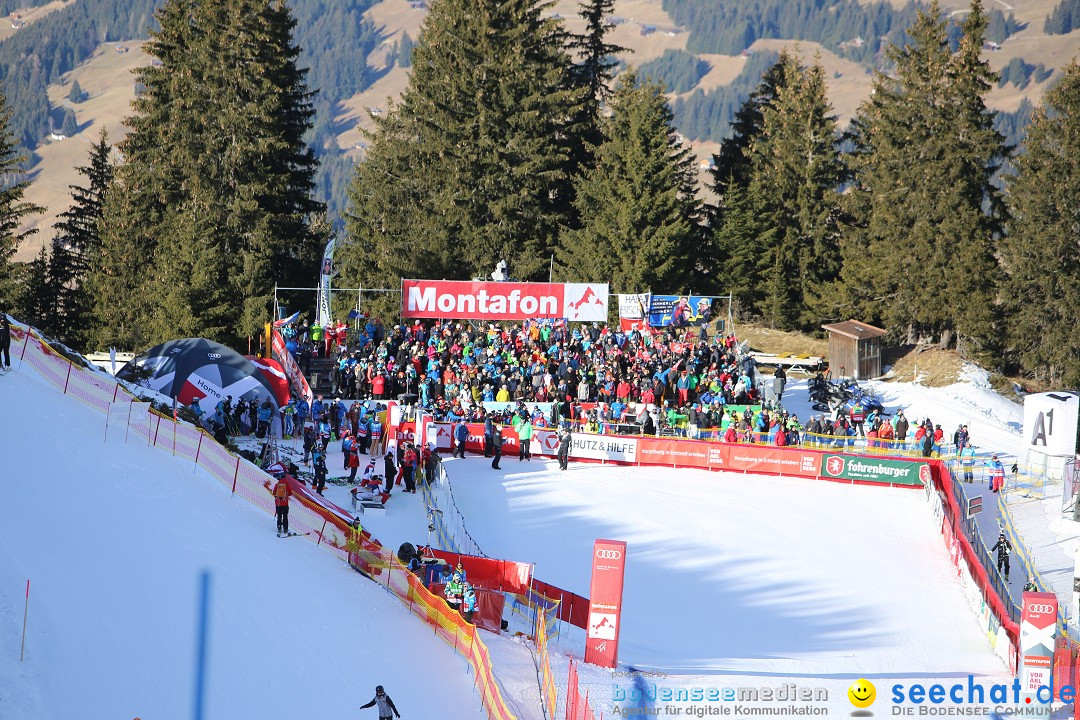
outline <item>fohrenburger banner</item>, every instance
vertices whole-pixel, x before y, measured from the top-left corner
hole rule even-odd
[[[606,321],[608,313],[608,284],[487,282],[414,280],[402,279],[402,318],[476,319],[483,320],[521,320],[543,318],[564,318],[570,321]]]

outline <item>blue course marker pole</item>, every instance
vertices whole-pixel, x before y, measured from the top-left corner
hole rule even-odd
[[[200,581],[200,592],[196,660],[193,711],[193,720],[203,720],[204,714],[205,680],[208,628],[208,619],[210,584],[210,573],[204,570],[201,574]]]

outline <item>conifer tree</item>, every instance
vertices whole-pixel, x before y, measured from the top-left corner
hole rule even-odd
[[[768,203],[767,217],[769,226],[775,229],[775,241],[762,248],[773,260],[765,282],[764,317],[771,326],[787,329],[816,327],[826,286],[836,279],[840,271],[839,228],[839,187],[845,174],[839,154],[836,122],[827,99],[823,68],[818,61],[810,68],[801,67],[794,54],[784,52],[779,63],[782,74],[773,103],[761,107],[761,132],[752,142],[750,148],[751,171]]]
[[[585,20],[585,30],[580,36],[571,36],[569,44],[577,59],[571,70],[570,79],[574,87],[581,89],[573,124],[576,131],[577,145],[574,149],[574,165],[571,169],[571,174],[576,175],[592,163],[591,148],[602,142],[601,111],[604,102],[610,97],[611,91],[610,83],[614,80],[617,64],[615,56],[626,48],[607,42],[606,38],[613,27],[608,21],[614,6],[614,0],[580,0],[577,13]]]
[[[1002,136],[995,132],[983,101],[994,76],[979,56],[986,21],[978,0],[963,23],[960,50],[955,55],[949,50],[948,23],[936,1],[919,14],[909,32],[910,44],[887,50],[896,74],[876,76],[872,98],[865,102],[852,126],[854,185],[848,196],[851,222],[842,232],[843,280],[836,292],[844,294],[836,312],[883,324],[910,342],[925,340],[977,348],[989,341],[994,318],[993,295],[996,279],[993,252],[1001,220],[1001,205],[990,179],[1006,153]]]
[[[303,140],[313,118],[311,95],[295,62],[299,52],[292,41],[294,21],[284,0],[168,0],[156,14],[161,29],[153,33],[146,49],[161,65],[139,69],[137,79],[147,90],[136,99],[128,137],[119,145],[125,159],[107,203],[100,275],[93,283],[102,344],[141,344],[175,337],[178,329],[233,343],[259,333],[269,315],[274,284],[307,284],[317,270],[318,242],[309,224],[323,209],[312,197],[316,161]],[[130,267],[136,257],[150,260],[150,273]]]
[[[1005,276],[1001,296],[1007,321],[1004,325],[1008,357],[1026,374],[1043,380],[1055,387],[1076,387],[1080,382],[1080,335],[1077,331],[1076,309],[1080,306],[1080,188],[1080,66],[1075,59],[1064,69],[1060,81],[1046,93],[1042,106],[1035,111],[1026,136],[1025,151],[1015,159],[1017,173],[1008,185],[1012,216],[1008,235],[1001,241],[1001,258]]]
[[[36,228],[20,230],[24,219],[33,214],[44,212],[44,208],[25,201],[24,196],[30,181],[25,180],[21,165],[26,159],[17,150],[16,141],[10,130],[11,112],[8,108],[5,96],[0,91],[0,311],[11,306],[17,298],[20,271],[11,259],[21,243],[36,232]]]
[[[15,315],[24,322],[39,329],[48,337],[53,337],[54,326],[52,311],[52,288],[49,276],[49,256],[43,244],[36,258],[25,265],[15,303]]]
[[[82,349],[86,341],[88,329],[91,325],[89,289],[86,284],[91,269],[99,263],[101,248],[101,221],[106,196],[114,174],[109,156],[111,148],[108,143],[104,128],[91,148],[89,165],[76,169],[87,181],[86,187],[70,185],[72,203],[53,226],[55,231],[49,266],[49,278],[54,293],[53,316],[53,336],[71,346]]]
[[[350,190],[350,208],[347,229],[353,243],[343,251],[347,282],[396,283],[401,275],[415,276],[433,271],[436,277],[465,278],[488,273],[499,260],[507,260],[512,277],[524,279],[546,275],[548,255],[571,210],[565,192],[572,140],[568,128],[578,94],[568,80],[570,61],[564,49],[565,35],[559,20],[541,16],[547,5],[537,0],[434,0],[414,52],[409,84],[398,105],[378,119],[366,162],[360,164]]]
[[[662,87],[649,81],[641,83],[632,69],[621,76],[611,101],[612,114],[602,122],[604,140],[596,149],[596,164],[576,182],[577,206],[583,227],[566,232],[557,257],[566,279],[610,283],[613,292],[643,292],[653,289],[680,293],[690,288],[700,262],[700,234],[697,224],[698,204],[695,198],[695,175],[689,151],[678,143],[672,123],[673,118]]]
[[[816,327],[823,298],[840,271],[839,232],[839,189],[845,172],[839,155],[836,122],[827,99],[823,70],[819,62],[808,68],[801,66],[796,56],[786,51],[764,77],[758,89],[740,110],[732,138],[725,142],[717,156],[716,189],[724,194],[712,225],[714,251],[718,260],[718,285],[737,294],[744,310],[761,315],[770,326],[788,329]]]

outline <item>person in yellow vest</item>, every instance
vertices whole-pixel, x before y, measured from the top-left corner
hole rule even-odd
[[[311,327],[311,338],[314,348],[314,352],[316,356],[320,355],[319,349],[322,347],[322,341],[324,333],[324,329],[317,320]]]

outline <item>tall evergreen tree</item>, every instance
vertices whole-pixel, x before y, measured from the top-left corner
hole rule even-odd
[[[507,260],[512,276],[523,279],[545,275],[548,256],[571,211],[565,191],[572,140],[567,130],[579,95],[568,80],[570,62],[565,50],[565,34],[559,20],[541,16],[547,5],[538,0],[434,0],[414,51],[411,78],[398,106],[378,119],[367,160],[359,165],[350,192],[351,204],[347,228],[352,244],[342,250],[346,281],[396,283],[400,276],[434,272],[436,277],[459,278],[488,273],[498,260]]]
[[[732,138],[725,142],[717,156],[716,189],[723,194],[712,222],[714,251],[718,259],[719,285],[737,294],[744,310],[761,315],[772,326],[788,329],[814,327],[819,319],[824,295],[840,271],[839,231],[839,189],[845,174],[839,154],[836,122],[826,97],[824,72],[819,62],[810,68],[802,67],[794,54],[785,51],[763,78],[759,88],[740,109]]]
[[[602,141],[601,112],[604,102],[610,97],[611,91],[610,85],[615,76],[617,64],[616,55],[626,49],[606,41],[613,27],[609,22],[615,0],[579,0],[578,13],[585,21],[585,30],[581,35],[570,37],[569,46],[576,56],[576,61],[571,69],[570,80],[575,87],[583,90],[578,103],[573,125],[576,129],[579,144],[575,150],[576,163],[573,171],[574,175],[592,163],[591,149]]]
[[[21,230],[24,219],[33,214],[44,212],[44,208],[25,201],[24,196],[29,183],[21,167],[26,158],[17,151],[17,143],[9,128],[12,112],[8,109],[6,97],[0,91],[0,310],[10,307],[17,297],[20,271],[11,259],[22,242],[36,232],[35,228]]]
[[[104,128],[91,148],[89,165],[76,169],[87,181],[86,187],[70,185],[72,203],[53,226],[55,231],[49,266],[49,277],[53,292],[53,336],[69,345],[79,348],[84,347],[91,322],[89,293],[86,282],[92,268],[99,264],[101,249],[101,222],[105,201],[114,173],[109,155],[111,150]]]
[[[845,175],[839,153],[836,120],[827,99],[823,68],[819,62],[809,68],[801,67],[795,55],[786,52],[781,56],[782,80],[777,84],[775,100],[761,108],[761,132],[750,146],[751,171],[768,203],[767,221],[776,232],[774,241],[761,250],[773,260],[765,280],[763,314],[770,325],[787,329],[816,327],[826,289],[839,275],[841,262],[839,246],[839,188]]]
[[[961,27],[960,50],[954,55],[950,50],[947,21],[935,0],[908,31],[910,43],[903,47],[891,46],[886,53],[895,66],[894,76],[877,75],[872,97],[864,103],[852,126],[854,185],[847,197],[852,221],[843,231],[843,300],[836,312],[883,324],[912,343],[921,340],[980,345],[990,340],[994,316],[994,248],[1002,218],[1000,200],[990,180],[1007,151],[983,103],[994,75],[978,56],[986,23],[979,0],[975,0]]]
[[[52,312],[52,286],[49,276],[49,254],[43,244],[35,259],[27,263],[23,271],[15,302],[14,313],[22,321],[39,329],[48,336],[52,338],[54,326]]]
[[[663,87],[648,81],[640,83],[634,70],[622,75],[611,101],[611,116],[602,121],[604,140],[596,149],[596,165],[578,178],[576,201],[583,227],[566,231],[557,256],[565,278],[610,283],[614,292],[643,292],[651,289],[680,292],[690,289],[699,262],[700,234],[697,222],[698,204],[695,198],[695,174],[689,150],[681,146],[676,138]]]
[[[1076,387],[1080,382],[1080,334],[1077,330],[1076,308],[1080,306],[1080,176],[1080,66],[1075,59],[1064,70],[1060,81],[1047,93],[1042,106],[1036,110],[1028,129],[1024,152],[1015,159],[1017,173],[1009,184],[1012,216],[1008,234],[1001,243],[1001,259],[1005,275],[1001,296],[1007,322],[1005,326],[1008,355],[1026,375],[1037,377],[1057,387]]]
[[[299,52],[291,40],[295,23],[284,0],[168,0],[156,14],[161,29],[153,33],[146,49],[161,65],[141,68],[136,78],[147,90],[134,102],[134,115],[126,121],[132,131],[119,146],[125,158],[106,204],[101,266],[95,274],[95,308],[100,324],[97,339],[104,344],[138,345],[175,337],[178,330],[235,343],[258,333],[270,315],[273,285],[309,283],[317,268],[320,245],[309,224],[324,211],[312,198],[316,162],[303,141],[313,115],[310,95],[296,61]],[[130,267],[136,258],[150,259],[150,273]]]

